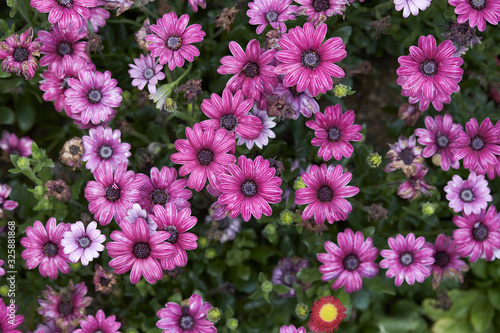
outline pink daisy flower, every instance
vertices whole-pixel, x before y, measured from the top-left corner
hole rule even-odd
[[[119,107],[122,100],[122,90],[117,86],[117,80],[111,78],[111,73],[108,71],[102,73],[98,71],[94,72],[88,71],[83,71],[78,73],[78,79],[72,78],[68,79],[69,89],[65,92],[66,98],[66,103],[71,106],[71,112],[76,113],[81,115],[81,120],[83,124],[88,124],[90,120],[96,125],[103,121],[107,121],[113,112],[113,108]]]
[[[198,6],[205,10],[206,6],[206,0],[188,0],[188,2],[194,12],[197,12],[198,10]]]
[[[257,34],[261,34],[269,23],[273,29],[277,29],[281,32],[286,32],[287,29],[284,21],[291,20],[295,20],[295,13],[298,7],[294,5],[291,5],[292,0],[256,0],[253,2],[249,2],[248,5],[250,8],[246,13],[250,18],[249,24],[258,25],[257,30]]]
[[[67,287],[58,292],[49,286],[47,285],[47,289],[41,293],[44,299],[37,299],[40,306],[37,310],[40,315],[43,316],[45,322],[53,321],[60,330],[54,331],[52,332],[61,332],[73,326],[78,326],[80,321],[84,318],[86,309],[92,301],[92,297],[84,297],[87,293],[87,288],[83,282],[74,285],[71,279]]]
[[[315,137],[311,142],[313,146],[321,146],[317,155],[321,157],[328,162],[333,156],[335,160],[339,160],[343,157],[349,158],[352,154],[354,150],[349,141],[360,141],[364,138],[360,133],[362,126],[354,123],[355,116],[354,111],[350,110],[343,114],[341,106],[337,104],[338,105],[326,107],[324,116],[321,112],[315,114],[315,120],[306,121],[306,126],[315,130]]]
[[[77,329],[72,333],[121,333],[117,330],[121,327],[121,323],[117,321],[115,316],[106,317],[103,311],[100,308],[95,316],[88,315],[86,321],[85,319],[80,322],[81,329]]]
[[[58,24],[51,27],[50,32],[44,31],[39,31],[37,41],[41,42],[40,53],[45,54],[40,60],[40,66],[49,66],[52,68],[61,67],[63,57],[68,56],[72,58],[80,57],[87,60],[89,62],[91,62],[85,50],[87,43],[86,41],[79,41],[87,36],[86,32],[80,33],[75,28],[62,29]]]
[[[244,221],[249,221],[252,215],[257,219],[261,218],[263,214],[267,216],[272,216],[272,210],[269,203],[280,203],[282,191],[279,186],[282,184],[282,179],[275,176],[275,168],[270,167],[269,161],[262,158],[262,156],[257,156],[254,161],[242,155],[238,160],[238,165],[232,164],[228,166],[228,170],[229,174],[221,174],[218,178],[220,182],[218,188],[222,193],[218,200],[221,204],[225,204],[230,212],[230,216],[234,218],[241,214]]]
[[[142,208],[138,203],[134,203],[131,209],[127,210],[127,214],[128,215],[123,218],[121,224],[125,221],[130,222],[128,223],[133,224],[139,219],[144,219],[148,225],[148,227],[150,234],[152,234],[156,232],[157,227],[156,223],[152,220],[151,216],[148,214],[146,210],[142,209]],[[136,175],[139,176],[140,174]]]
[[[197,221],[196,217],[191,216],[191,211],[189,208],[185,208],[180,211],[177,208],[173,203],[167,203],[165,207],[158,205],[154,205],[154,213],[151,217],[157,226],[157,230],[162,230],[168,232],[171,236],[165,241],[175,246],[176,254],[172,257],[165,258],[160,260],[162,268],[165,270],[172,270],[176,267],[184,267],[187,263],[187,255],[186,250],[193,250],[197,248],[197,244],[196,241],[198,238],[195,234],[186,232],[196,225]]]
[[[329,17],[335,15],[343,15],[346,8],[347,0],[296,0],[294,1],[302,5],[298,8],[297,12],[300,15],[308,15],[308,21],[313,24],[318,25],[323,22]]]
[[[110,164],[105,164],[95,170],[94,175],[96,181],[89,181],[86,186],[84,193],[86,199],[89,203],[89,210],[94,216],[95,220],[99,222],[102,226],[108,225],[113,217],[119,224],[121,219],[127,215],[127,210],[132,208],[134,202],[140,201],[140,194],[139,189],[142,184],[142,179],[136,176],[133,171],[126,171],[127,164],[122,162],[113,170]]]
[[[415,130],[415,135],[418,136],[418,143],[425,146],[422,155],[426,158],[433,157],[433,163],[436,155],[436,162],[441,165],[441,168],[445,171],[449,170],[450,166],[455,169],[460,168],[459,161],[454,158],[454,154],[456,150],[453,146],[459,134],[462,130],[462,125],[453,123],[453,117],[449,114],[445,114],[444,117],[439,115],[434,118],[427,116],[425,119],[426,130],[420,128]]]
[[[177,208],[179,210],[190,207],[189,199],[192,197],[192,192],[185,188],[187,185],[187,179],[177,179],[177,172],[175,168],[170,168],[165,166],[160,170],[154,166],[150,171],[150,177],[139,173],[137,176],[143,178],[143,184],[140,189],[141,195],[140,204],[148,213],[152,213],[155,205],[165,206],[169,202],[174,204]]]
[[[418,164],[414,175],[409,176],[406,181],[405,181],[399,185],[397,194],[403,199],[408,199],[411,201],[419,197],[423,193],[430,196],[431,194],[428,190],[432,189],[436,188],[429,185],[425,182],[424,177],[428,171],[428,168]]]
[[[2,298],[0,298],[0,331],[4,333],[23,333],[16,328],[23,323],[24,319],[23,315],[14,315],[17,311],[17,306],[14,304],[9,304],[7,308]]]
[[[49,23],[55,25],[59,25],[62,29],[66,29],[71,24],[75,30],[79,30],[82,22],[82,17],[86,20],[90,20],[90,8],[97,6],[97,0],[30,0],[30,4],[34,9],[35,7],[39,13],[49,13],[48,18]]]
[[[99,127],[89,129],[89,136],[83,136],[82,139],[84,149],[84,153],[82,157],[82,161],[86,161],[86,168],[91,170],[93,174],[97,168],[108,163],[113,171],[119,163],[124,163],[128,164],[128,159],[131,155],[130,150],[131,146],[127,143],[121,143],[121,131],[117,129],[113,131],[111,128],[99,126]]]
[[[457,213],[462,211],[466,214],[470,214],[472,213],[479,214],[481,210],[485,210],[487,207],[487,202],[492,201],[492,197],[490,194],[490,190],[488,186],[488,182],[483,175],[477,175],[473,172],[471,172],[467,180],[464,181],[460,176],[454,175],[452,178],[444,188],[444,190],[447,194],[446,199],[450,201],[449,206]]]
[[[281,62],[275,69],[276,74],[285,74],[283,81],[284,86],[289,87],[296,86],[297,92],[302,92],[307,89],[314,98],[320,93],[325,93],[333,87],[331,76],[338,78],[342,78],[345,74],[343,70],[338,66],[334,64],[346,57],[345,45],[340,37],[334,37],[329,39],[324,42],[327,30],[327,24],[321,24],[315,29],[311,23],[306,22],[303,27],[292,28],[289,32],[283,35],[279,42],[281,49],[276,55],[276,59]]]
[[[254,104],[254,100],[250,98],[245,99],[243,92],[239,89],[233,96],[229,88],[225,88],[222,94],[222,98],[216,94],[212,94],[210,99],[205,99],[201,104],[201,109],[205,115],[211,119],[203,121],[199,124],[205,129],[210,126],[217,128],[223,128],[227,130],[230,135],[234,137],[234,133],[241,137],[249,140],[253,140],[259,137],[263,128],[261,120],[256,116],[247,114]]]
[[[146,221],[143,219],[138,219],[134,224],[124,223],[120,224],[122,231],[113,231],[110,236],[115,242],[108,242],[106,246],[108,253],[113,258],[108,265],[115,270],[115,274],[123,274],[131,270],[130,277],[130,282],[137,285],[142,275],[151,285],[163,278],[163,272],[160,265],[159,260],[173,257],[176,253],[175,247],[171,244],[165,241],[172,235],[168,232],[160,231],[150,235]]]
[[[272,93],[273,89],[278,83],[274,67],[270,64],[274,59],[276,51],[272,49],[265,51],[261,50],[259,42],[255,38],[247,44],[245,52],[239,44],[233,41],[229,42],[229,48],[233,56],[225,56],[220,59],[222,65],[216,70],[220,74],[234,74],[232,78],[227,82],[226,87],[230,89],[232,93],[236,93],[238,90],[242,90],[245,97],[254,99],[258,103],[261,109],[265,108],[266,101],[264,96]]]
[[[33,333],[60,333],[63,331],[58,327],[57,327],[53,319],[43,324],[39,323]],[[67,327],[68,331],[68,333],[74,331],[75,327],[71,325]]]
[[[254,105],[251,115],[252,115],[260,119],[263,127],[261,131],[259,136],[255,139],[246,139],[236,134],[236,138],[238,139],[237,144],[240,145],[246,144],[246,146],[250,151],[254,146],[255,145],[261,149],[269,144],[269,139],[272,139],[276,137],[275,133],[271,130],[276,126],[276,122],[274,121],[275,117],[269,117],[267,111],[259,109],[257,105]]]
[[[290,104],[295,112],[293,118],[297,120],[301,112],[304,117],[310,118],[314,114],[320,112],[319,104],[317,102],[311,95],[307,89],[302,92],[298,92],[295,86],[290,87],[286,87],[280,82],[277,87],[273,90],[273,94],[280,97],[284,96],[286,102]]]
[[[410,103],[415,103],[418,99],[420,102],[420,110],[425,111],[431,102],[438,111],[442,111],[442,102],[449,102],[447,96],[449,97],[453,92],[458,92],[460,88],[457,83],[462,80],[463,71],[460,67],[463,63],[463,59],[453,55],[456,49],[452,41],[446,40],[437,46],[436,39],[431,35],[419,37],[418,46],[410,46],[410,55],[398,57],[398,61],[401,65],[397,70],[398,78],[397,82],[402,88],[402,96],[411,96]]]
[[[35,57],[40,55],[40,43],[36,41],[33,41],[33,30],[30,26],[30,28],[20,35],[20,36],[16,33],[6,38],[5,41],[0,42],[0,60],[2,60],[2,71],[19,75],[23,74],[27,81],[28,80],[32,79],[38,67],[38,63]]]
[[[33,141],[30,137],[24,137],[18,138],[14,133],[10,133],[5,130],[2,133],[2,139],[0,139],[0,149],[7,152],[10,155],[15,155],[23,157],[27,157],[32,155],[31,149]]]
[[[288,326],[282,326],[280,329],[280,333],[307,333],[305,328],[303,327],[296,328],[294,325],[290,325]]]
[[[500,126],[494,126],[489,118],[484,119],[480,126],[475,118],[471,118],[465,125],[466,132],[462,131],[458,132],[458,137],[453,145],[457,149],[453,157],[458,160],[464,159],[463,164],[465,168],[478,173],[485,174],[484,170],[488,170],[490,166],[494,167],[497,163],[497,156],[500,155]]]
[[[195,123],[192,129],[188,127],[185,129],[187,140],[179,139],[175,141],[175,147],[178,152],[171,155],[171,162],[182,165],[179,171],[180,176],[190,175],[187,182],[187,186],[198,192],[202,190],[205,185],[207,178],[211,184],[216,184],[217,176],[226,171],[228,165],[236,162],[236,157],[229,152],[235,143],[234,138],[228,135],[226,130],[222,128],[216,130],[213,126],[209,126],[203,131],[200,123]]]
[[[358,230],[355,235],[351,229],[345,229],[344,232],[338,233],[337,238],[338,246],[332,242],[326,241],[324,245],[327,253],[321,253],[317,255],[317,259],[324,264],[319,267],[319,272],[323,274],[322,281],[328,281],[337,279],[332,285],[332,289],[336,290],[344,287],[346,292],[349,293],[360,290],[362,286],[362,281],[363,277],[372,278],[378,273],[379,269],[378,264],[374,263],[378,255],[378,249],[374,247],[371,237],[368,237],[365,242],[363,234]]]
[[[214,324],[206,319],[207,311],[212,308],[211,304],[207,302],[203,302],[202,297],[197,294],[193,294],[189,300],[189,304],[181,306],[172,302],[167,303],[164,308],[157,311],[157,316],[161,319],[156,322],[157,327],[163,330],[163,333],[177,332],[178,333],[216,333],[218,329],[214,328]]]
[[[434,264],[431,266],[433,274],[433,278],[432,283],[433,289],[437,288],[444,277],[449,278],[456,278],[463,284],[463,277],[460,272],[465,272],[469,269],[463,260],[460,260],[460,257],[456,251],[456,247],[452,240],[452,237],[441,234],[439,234],[434,244],[427,242],[424,244],[424,248],[429,248],[433,250]]]
[[[59,112],[64,108],[69,117],[72,115],[70,108],[66,103],[65,91],[69,88],[68,81],[69,78],[78,79],[78,72],[89,71],[95,71],[95,65],[80,57],[62,57],[61,66],[53,66],[41,74],[43,80],[40,81],[40,90],[45,91],[42,97],[44,101],[54,101],[55,109]]]
[[[4,218],[4,210],[11,210],[15,209],[18,205],[19,204],[15,201],[11,200],[7,200],[10,195],[12,189],[9,185],[5,184],[0,184],[0,218]]]
[[[406,18],[410,15],[410,13],[415,16],[417,16],[419,12],[419,10],[423,11],[429,7],[431,3],[431,0],[394,0],[395,8],[398,12],[399,11],[403,10],[403,17]]]
[[[493,25],[497,25],[500,19],[500,3],[496,0],[448,0],[449,4],[457,8],[453,11],[458,15],[457,20],[459,24],[468,21],[471,28],[477,26],[480,31],[484,31],[486,27],[486,21]]]
[[[331,224],[338,221],[347,219],[348,214],[352,211],[352,206],[345,198],[354,196],[359,192],[359,188],[352,186],[346,186],[352,178],[352,174],[349,172],[343,173],[343,169],[341,165],[335,166],[331,165],[327,168],[326,164],[322,164],[319,168],[317,165],[312,165],[309,172],[303,172],[302,179],[308,187],[297,190],[295,198],[295,204],[299,205],[308,204],[302,214],[302,219],[307,220],[314,216],[315,222],[320,225],[324,224],[325,219]]]
[[[110,18],[110,12],[104,8],[97,7],[93,8],[90,8],[90,18],[87,22],[82,16],[82,25],[79,32],[88,32],[88,23],[90,23],[95,34],[98,32],[100,27],[104,27],[106,24],[106,20]],[[104,5],[108,2],[104,1]],[[99,4],[101,0],[99,0],[98,3]]]
[[[154,94],[156,91],[156,84],[165,78],[165,75],[162,71],[164,65],[158,64],[156,59],[151,57],[149,54],[145,57],[142,53],[139,58],[135,58],[134,61],[135,65],[133,64],[128,64],[131,68],[128,72],[133,80],[132,83],[133,86],[137,86],[139,90],[143,90],[146,84],[148,85],[148,90],[150,94]]]
[[[97,229],[97,224],[94,220],[88,224],[86,229],[82,221],[78,221],[75,223],[70,225],[71,230],[64,233],[60,244],[63,246],[63,252],[69,256],[69,260],[74,263],[80,261],[85,266],[95,258],[99,258],[99,252],[103,252],[104,248],[102,244],[106,239],[105,235],[101,234],[101,231]]]
[[[146,36],[146,41],[150,41],[148,48],[151,52],[151,57],[159,57],[160,64],[163,65],[168,62],[168,66],[171,71],[178,67],[183,67],[185,60],[191,62],[200,55],[199,49],[190,44],[202,41],[205,34],[201,29],[201,25],[195,24],[186,27],[189,21],[189,17],[186,13],[179,18],[175,13],[171,12],[163,15],[163,17],[157,20],[157,24],[153,24],[150,28],[154,33]]]
[[[500,214],[497,214],[496,206],[490,206],[488,210],[484,209],[478,214],[473,213],[460,216],[454,216],[453,221],[460,229],[453,230],[453,242],[456,247],[456,252],[462,257],[469,257],[469,262],[476,262],[480,257],[490,261],[495,260],[494,251],[500,248]]]
[[[425,242],[425,237],[420,237],[416,239],[414,233],[410,233],[404,238],[400,233],[395,238],[391,237],[387,240],[391,250],[381,250],[380,255],[385,258],[380,263],[380,267],[388,270],[385,275],[389,278],[395,277],[395,285],[399,287],[405,279],[409,285],[413,285],[415,281],[422,283],[431,273],[431,266],[434,262],[434,257],[432,256],[433,250],[429,248],[422,248]]]
[[[62,223],[57,224],[56,219],[52,217],[48,219],[45,227],[39,220],[35,221],[33,227],[29,226],[26,230],[26,237],[21,239],[21,245],[26,248],[22,253],[22,259],[26,260],[26,265],[28,269],[33,269],[39,266],[39,272],[44,277],[48,277],[52,279],[56,279],[59,271],[64,274],[70,273],[70,268],[68,264],[69,260],[68,256],[64,254],[61,242],[64,232],[70,228],[68,224]]]

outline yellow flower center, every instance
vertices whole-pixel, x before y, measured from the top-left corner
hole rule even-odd
[[[334,321],[337,317],[338,314],[337,309],[333,304],[325,304],[321,309],[319,315],[322,320],[326,322],[330,322]]]

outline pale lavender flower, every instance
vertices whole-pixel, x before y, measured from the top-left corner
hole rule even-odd
[[[102,244],[106,238],[97,228],[97,223],[93,221],[89,223],[86,230],[84,224],[80,221],[78,221],[71,225],[71,230],[65,232],[61,241],[61,245],[63,246],[63,252],[68,255],[71,262],[75,263],[79,261],[85,266],[95,258],[99,258],[99,252],[103,252],[104,248]]]
[[[145,57],[142,53],[139,58],[134,59],[135,66],[133,63],[128,65],[132,68],[128,71],[132,79],[133,77],[132,85],[137,86],[139,90],[143,90],[146,84],[148,85],[148,89],[151,95],[156,92],[156,85],[159,81],[164,79],[165,75],[162,71],[164,65],[158,64],[157,59],[152,57],[149,54]]]

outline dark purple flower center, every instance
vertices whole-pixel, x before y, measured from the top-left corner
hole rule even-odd
[[[274,11],[270,11],[266,14],[266,18],[270,23],[273,22],[277,21],[279,15]]]
[[[133,250],[136,257],[140,259],[144,259],[148,257],[150,252],[150,248],[148,244],[146,243],[136,243]]]
[[[171,50],[174,51],[178,50],[182,45],[182,40],[181,38],[172,36],[168,38],[166,46]]]
[[[284,275],[283,277],[283,281],[285,285],[290,286],[292,286],[297,280],[295,272],[291,271],[287,271]]]
[[[197,154],[197,158],[200,164],[205,166],[209,165],[212,162],[213,158],[213,152],[209,150],[205,149],[203,149]]]
[[[476,10],[481,10],[485,8],[486,6],[486,0],[471,0],[470,3],[472,8]]]
[[[425,60],[421,65],[420,69],[422,73],[426,76],[432,76],[436,74],[438,66],[437,65],[435,61],[431,60]]]
[[[449,144],[449,140],[447,136],[445,135],[439,135],[436,139],[436,143],[437,147],[443,149],[447,148]]]
[[[100,90],[94,89],[93,89],[88,92],[87,97],[88,101],[92,104],[96,104],[99,103],[102,97]]]
[[[247,197],[252,197],[256,195],[257,193],[257,187],[256,183],[252,180],[246,180],[241,186],[241,192]]]
[[[68,8],[72,7],[72,1],[74,0],[57,0],[58,4],[64,7],[68,7]]]
[[[72,300],[68,301],[61,300],[57,307],[58,311],[62,317],[65,317],[70,315],[73,314],[73,306],[71,301]]]
[[[179,320],[179,326],[184,330],[191,330],[194,326],[194,320],[192,316],[188,314],[185,314],[181,316]]]
[[[57,47],[57,53],[62,56],[71,54],[73,52],[71,44],[67,42],[60,42],[58,46]]]
[[[13,55],[15,61],[20,63],[25,61],[28,60],[29,56],[29,51],[26,49],[22,47],[19,47],[15,49]]]
[[[120,189],[111,186],[107,188],[106,189],[105,196],[107,200],[114,202],[115,202],[120,199]]]
[[[323,186],[318,190],[318,199],[323,202],[328,202],[332,200],[333,198],[333,192],[327,185]]]
[[[155,76],[155,71],[151,68],[147,68],[143,73],[143,75],[144,79],[149,80],[153,77]]]
[[[360,261],[358,257],[354,254],[350,254],[344,258],[343,263],[344,269],[345,269],[352,272],[358,268],[360,264]]]
[[[78,242],[80,247],[82,248],[86,248],[90,246],[92,242],[88,236],[84,236],[80,238],[79,237]]]
[[[53,257],[57,255],[58,251],[58,249],[57,245],[49,241],[50,242],[45,243],[45,244],[42,249],[42,251],[45,255],[49,257]]]
[[[314,0],[313,4],[312,5],[314,9],[318,12],[321,12],[326,10],[330,8],[330,5],[328,0]]]
[[[258,74],[259,76],[259,69],[258,65],[252,62],[250,62],[246,64],[243,70],[247,76],[252,78],[257,76]]]
[[[105,278],[106,277],[101,277],[100,279],[100,283],[102,286],[106,286],[110,285],[111,279]]]
[[[472,138],[471,143],[470,145],[473,150],[480,150],[485,146],[485,142],[483,137],[479,136],[474,136],[476,137]]]
[[[59,194],[63,192],[64,191],[64,187],[59,185],[56,185],[55,189],[54,187],[55,192],[59,193]]]
[[[74,145],[72,145],[71,147],[70,145],[69,151],[71,155],[76,155],[80,153],[80,148],[78,146]]]
[[[435,256],[435,264],[440,267],[444,267],[447,266],[450,260],[449,255],[445,252],[437,252]]]
[[[403,162],[406,165],[411,165],[413,161],[414,157],[414,156],[411,150],[409,149],[405,149],[400,152],[399,157]]]
[[[339,129],[335,127],[333,127],[328,130],[328,140],[332,142],[333,142],[337,141],[340,138],[341,134]]]
[[[295,96],[299,96],[301,93],[297,91],[297,89],[296,85],[289,88],[289,89],[292,95]]]
[[[179,233],[176,227],[174,226],[165,226],[163,230],[170,233],[171,236],[166,240],[167,242],[172,244],[176,243],[179,235]]]
[[[472,235],[475,240],[481,242],[487,239],[489,234],[489,230],[487,226],[480,222],[477,222],[474,226],[472,230]]]
[[[112,157],[113,153],[113,149],[111,147],[107,145],[102,145],[104,146],[101,146],[98,153],[100,157],[104,159],[108,159]]]
[[[218,229],[220,230],[224,230],[229,227],[229,219],[230,218],[226,217],[221,220],[217,221]]]
[[[169,198],[167,194],[164,190],[157,189],[152,193],[150,197],[153,204],[165,205],[168,201]]]
[[[460,196],[461,200],[468,203],[473,201],[475,199],[474,194],[471,189],[462,189],[461,193],[460,191]]]
[[[413,257],[412,253],[408,252],[404,252],[404,253],[400,255],[400,263],[404,266],[406,267],[412,264],[413,262]]]
[[[308,68],[312,69],[316,68],[319,64],[320,62],[320,58],[316,51],[310,50],[302,53],[302,65]]]
[[[230,114],[229,115],[225,115],[220,118],[220,126],[225,129],[229,131],[233,131],[238,123],[237,119],[234,115]]]

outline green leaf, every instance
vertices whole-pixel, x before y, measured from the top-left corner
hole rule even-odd
[[[4,106],[0,106],[0,124],[9,125],[13,124],[15,120],[15,113],[9,108]]]
[[[491,304],[495,309],[500,311],[500,290],[499,290],[495,288],[489,288],[487,292],[487,295],[489,300]]]
[[[318,268],[303,268],[297,275],[298,279],[304,282],[315,282],[320,280],[322,275],[318,270]]]
[[[396,294],[395,289],[393,286],[386,283],[384,281],[380,276],[375,276],[375,277],[371,279],[367,279],[365,283],[369,290],[372,290],[381,293],[385,294],[394,295]]]
[[[9,31],[9,27],[8,24],[4,21],[6,20],[0,19],[0,30],[5,33],[7,33]]]
[[[469,324],[464,320],[457,320],[454,318],[444,317],[446,318],[442,318],[435,322],[431,329],[432,333],[470,333],[471,329]]]
[[[280,294],[286,294],[290,291],[290,287],[283,285],[279,284],[281,285],[273,285],[273,290]]]
[[[17,112],[17,116],[18,124],[21,130],[23,131],[27,131],[32,128],[35,122],[36,115],[35,112],[34,108],[30,105],[23,105]]]
[[[491,325],[494,315],[495,311],[491,304],[486,300],[484,296],[482,296],[475,302],[470,311],[470,322],[474,328],[475,332],[481,333],[485,331]]]
[[[268,280],[266,276],[263,272],[260,272],[258,277],[258,281],[261,283],[262,283]]]

